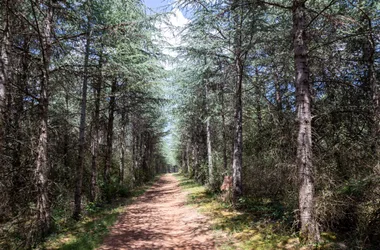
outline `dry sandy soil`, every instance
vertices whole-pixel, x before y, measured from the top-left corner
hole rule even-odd
[[[186,195],[179,186],[179,181],[173,176],[168,174],[163,176],[143,195],[136,200],[133,204],[128,206],[125,212],[120,218],[118,222],[113,226],[109,235],[98,250],[121,249],[207,249],[216,249],[215,240],[206,217],[201,215],[193,208],[186,206]]]

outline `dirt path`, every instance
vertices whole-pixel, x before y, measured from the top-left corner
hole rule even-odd
[[[137,199],[132,205],[128,206],[124,215],[122,215],[117,224],[112,228],[110,233],[99,250],[118,249],[215,249],[215,243],[211,231],[207,222],[207,218],[201,215],[194,209],[185,205],[186,201],[186,194],[180,189],[178,180],[173,176],[168,174],[163,176],[142,196]]]

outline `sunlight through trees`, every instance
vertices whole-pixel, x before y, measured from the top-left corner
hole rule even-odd
[[[325,233],[330,232],[349,249],[376,249],[380,244],[380,101],[379,95],[380,3],[374,0],[291,0],[169,0],[165,2],[134,0],[0,0],[0,249],[28,249],[39,246],[49,236],[60,233],[66,225],[80,221],[94,209],[100,209],[123,197],[161,173],[178,169],[187,177],[207,187],[209,194],[220,198],[228,208],[259,213],[268,221],[280,224],[285,234],[299,237],[302,244],[314,247],[326,244]],[[258,203],[277,208],[271,215],[255,210]]]

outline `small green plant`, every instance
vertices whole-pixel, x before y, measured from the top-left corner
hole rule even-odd
[[[97,203],[92,202],[88,202],[85,207],[85,211],[89,214],[92,214],[98,212],[100,209],[100,207],[95,204]]]
[[[128,197],[127,199],[118,199],[118,200],[108,204],[99,204],[92,202],[87,203],[85,206],[86,215],[78,222],[72,219],[68,219],[62,224],[57,232],[53,235],[42,245],[37,246],[36,249],[45,249],[54,250],[58,249],[67,250],[89,250],[97,248],[101,243],[108,232],[108,228],[114,224],[119,216],[124,210],[125,206],[132,202],[132,198],[143,194],[149,186],[151,186],[158,177],[157,177],[152,181],[133,190],[130,190],[124,187],[114,185],[110,185],[108,189],[109,195],[113,194],[113,198],[116,195],[121,198]]]
[[[132,194],[129,189],[125,186],[119,186],[118,191],[117,193],[119,197],[123,198],[127,198],[131,196]]]
[[[231,203],[225,202],[217,195],[211,192],[204,187],[194,181],[181,176],[176,176],[180,181],[180,185],[188,194],[188,204],[197,207],[199,211],[209,216],[212,222],[212,228],[217,231],[221,231],[227,234],[231,240],[225,241],[221,249],[256,249],[260,250],[273,249],[296,249],[300,246],[300,242],[288,225],[293,221],[288,219],[290,212],[289,213],[281,203],[268,200],[265,201],[253,199],[249,197],[241,197],[234,208]]]

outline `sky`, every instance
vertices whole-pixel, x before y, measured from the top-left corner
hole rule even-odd
[[[143,0],[145,3],[145,5],[155,11],[160,12],[164,10],[167,7],[174,1],[172,0]]]
[[[162,52],[167,55],[171,57],[176,57],[177,53],[172,49],[181,44],[181,39],[179,33],[182,29],[190,20],[185,17],[182,12],[178,9],[173,8],[171,5],[175,0],[144,0],[146,6],[151,9],[153,13],[164,12],[172,12],[168,16],[166,20],[167,23],[161,22],[156,23],[156,27],[160,30],[162,38],[166,41],[166,46],[162,48]],[[173,124],[173,118],[170,113],[171,107],[166,107],[164,111],[168,122],[165,128],[166,131],[171,131],[168,135],[163,138],[164,147],[163,151],[169,164],[173,165],[177,164],[175,161],[175,141],[173,133],[175,129],[175,124]],[[167,85],[163,85],[163,91],[169,95],[166,98],[170,99],[171,93],[173,90],[172,86],[170,86],[171,81],[166,81]],[[170,61],[162,62],[163,67],[167,70],[171,70],[176,67]],[[150,13],[148,10],[148,14]]]
[[[175,47],[180,45],[181,41],[180,37],[178,33],[190,20],[185,17],[182,11],[177,8],[173,8],[172,4],[176,1],[174,0],[143,0],[145,4],[148,8],[152,9],[153,12],[171,12],[171,15],[168,15],[166,21],[169,25],[163,22],[157,23],[157,26],[160,30],[162,36],[169,45],[172,45],[169,47]],[[164,53],[174,57],[177,55],[171,48],[164,48]],[[171,69],[169,65],[164,65],[166,69]]]

